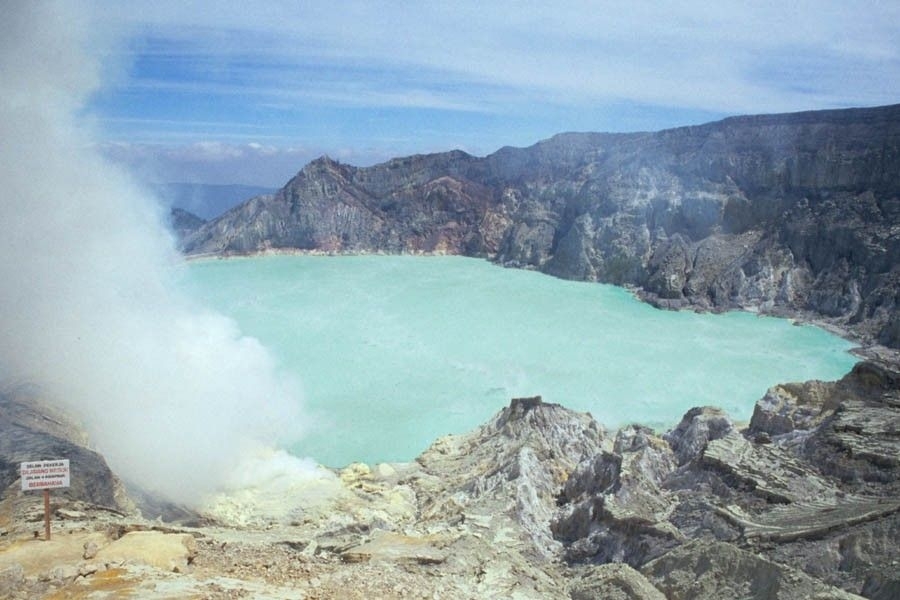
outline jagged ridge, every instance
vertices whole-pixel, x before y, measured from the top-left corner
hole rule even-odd
[[[525,148],[504,148],[482,159],[459,151],[402,158],[362,169],[323,157],[307,165],[275,195],[254,198],[189,234],[182,245],[186,253],[243,254],[275,249],[333,252],[445,253],[484,257],[511,266],[537,269],[561,277],[639,286],[644,298],[660,306],[710,309],[751,308],[777,313],[821,316],[858,334],[862,339],[898,347],[900,340],[900,106],[730,118],[718,122],[651,133],[619,134],[567,133]]]
[[[842,381],[776,385],[757,404],[752,423],[740,431],[721,409],[694,407],[664,436],[637,424],[610,433],[588,416],[536,398],[518,398],[476,431],[440,438],[413,463],[373,466],[354,464],[322,480],[306,479],[268,489],[259,504],[246,504],[250,490],[233,490],[208,507],[207,517],[224,520],[212,528],[190,514],[193,525],[169,526],[95,506],[91,490],[113,487],[113,476],[106,468],[84,471],[84,454],[75,458],[83,484],[55,495],[58,538],[68,540],[70,553],[26,541],[43,511],[39,497],[20,494],[14,481],[0,496],[0,549],[0,588],[7,598],[83,596],[126,574],[121,589],[143,598],[192,597],[231,598],[231,590],[266,583],[260,597],[408,597],[485,598],[627,598],[633,600],[852,598],[897,598],[900,519],[900,374],[895,363],[861,362]],[[0,433],[12,423],[32,430],[32,454],[69,429],[31,418],[39,414],[19,404],[11,421],[0,420]]]

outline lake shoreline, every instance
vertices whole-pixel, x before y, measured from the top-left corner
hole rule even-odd
[[[435,256],[436,262],[413,255],[341,254],[348,262],[318,261],[319,253],[281,252],[248,256],[227,265],[210,260],[191,276],[200,299],[238,322],[241,331],[267,345],[307,389],[310,409],[323,413],[330,427],[348,426],[362,418],[427,423],[423,430],[392,435],[382,444],[365,430],[346,444],[360,450],[324,447],[317,440],[295,450],[334,466],[357,460],[372,462],[408,460],[437,436],[469,429],[511,397],[535,395],[588,412],[613,429],[636,421],[664,430],[692,406],[718,405],[739,421],[749,420],[753,404],[775,382],[840,378],[858,361],[846,339],[819,328],[795,328],[783,319],[762,319],[750,311],[656,311],[626,287],[547,277],[469,257]],[[306,260],[276,259],[284,254]]]
[[[769,316],[788,319],[796,325],[813,325],[856,345],[849,352],[861,359],[868,359],[900,364],[900,349],[891,348],[867,339],[857,332],[839,323],[808,311],[793,311],[781,306],[773,311],[763,310],[758,306],[742,306],[730,308],[705,308],[692,304],[676,307],[661,305],[656,297],[648,293],[643,287],[631,284],[618,285],[608,284],[629,291],[635,298],[660,310],[690,311],[700,313],[745,312],[762,316]],[[457,256],[482,260],[500,267],[536,272],[551,277],[555,277],[536,268],[506,265],[495,261],[489,257],[464,255],[445,252],[423,251],[396,253],[377,251],[360,251],[348,252],[290,248],[272,248],[258,251],[245,253],[229,253],[181,254],[186,262],[206,260],[223,260],[277,256],[310,256],[333,257],[360,256],[416,256],[420,257]],[[585,283],[603,283],[605,282],[585,281]]]

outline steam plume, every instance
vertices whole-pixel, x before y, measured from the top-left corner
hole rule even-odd
[[[177,289],[177,254],[162,222],[161,209],[128,178],[90,150],[90,138],[79,126],[78,112],[99,83],[99,64],[85,48],[93,40],[82,12],[67,3],[15,2],[6,5],[0,24],[0,242],[0,379],[32,381],[84,422],[95,443],[118,473],[176,500],[191,502],[220,485],[249,443],[276,439],[288,430],[298,431],[298,399],[291,383],[281,378],[269,353],[255,340],[243,337],[231,321],[198,305]]]

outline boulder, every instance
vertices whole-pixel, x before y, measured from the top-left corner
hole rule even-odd
[[[432,538],[404,535],[382,531],[376,531],[368,542],[344,550],[341,554],[342,561],[353,563],[360,562],[379,562],[384,561],[425,565],[430,564],[440,564],[447,559],[446,553],[437,546],[447,541],[439,538]]]
[[[664,439],[668,442],[676,456],[678,464],[681,465],[699,458],[709,442],[723,437],[734,429],[734,425],[723,410],[715,407],[697,407],[689,410],[675,428],[664,435]]]

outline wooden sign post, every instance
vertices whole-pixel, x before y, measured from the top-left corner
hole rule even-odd
[[[70,465],[68,459],[23,462],[20,466],[21,490],[26,491],[39,489],[43,491],[45,536],[46,541],[51,539],[50,520],[50,489],[70,487]]]

